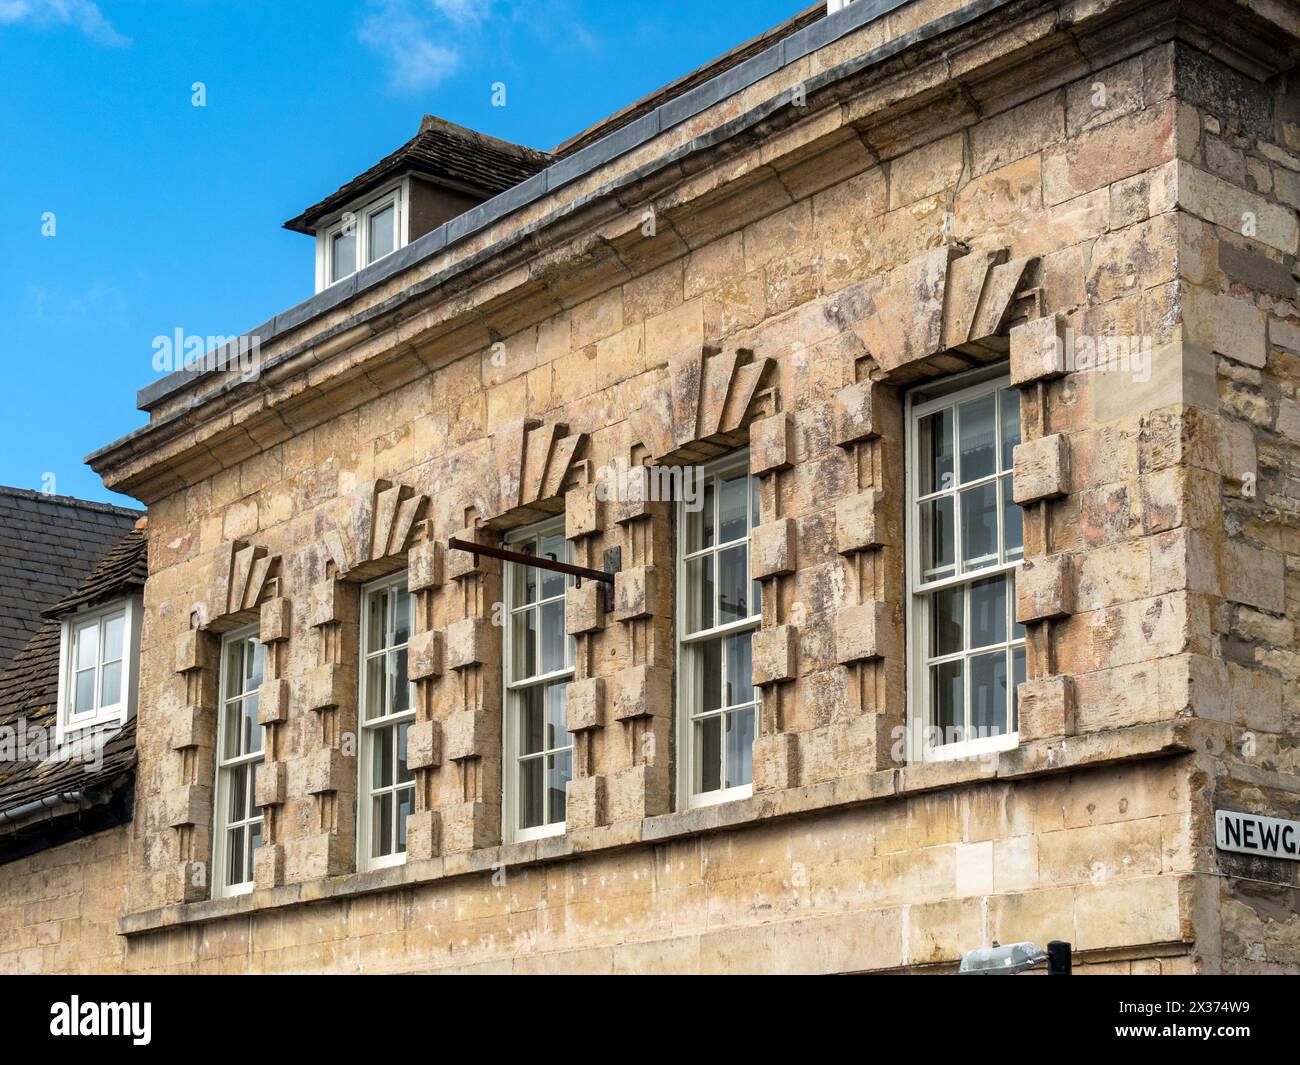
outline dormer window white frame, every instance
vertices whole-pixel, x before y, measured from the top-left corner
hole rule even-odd
[[[337,214],[327,223],[317,228],[316,291],[320,292],[407,244],[409,229],[410,182],[407,177],[380,192],[367,197],[361,206],[354,205]]]
[[[63,621],[61,631],[56,746],[92,730],[124,723],[135,714],[138,690],[140,637],[142,606],[140,597],[128,597],[73,614]]]

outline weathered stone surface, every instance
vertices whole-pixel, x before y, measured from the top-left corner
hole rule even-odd
[[[580,586],[569,586],[566,591],[566,627],[569,635],[577,636],[601,631],[605,627],[604,604],[604,586],[593,580],[583,581]]]
[[[611,682],[610,701],[610,711],[614,720],[623,721],[641,717],[669,717],[671,712],[671,690],[672,678],[663,668],[646,665],[627,667],[615,674]]]
[[[488,623],[479,618],[466,618],[452,623],[447,627],[445,642],[445,657],[447,667],[454,670],[462,670],[488,662],[489,642]]]
[[[604,528],[604,514],[605,506],[599,495],[599,485],[593,484],[571,489],[565,497],[566,538],[576,540],[598,534]]]
[[[750,471],[756,476],[788,468],[794,463],[794,437],[793,422],[789,414],[780,413],[755,422],[750,427]]]
[[[566,726],[569,732],[576,733],[605,727],[605,679],[598,677],[571,682],[569,687],[566,702]]]
[[[571,831],[598,827],[607,823],[608,817],[607,790],[606,779],[602,776],[570,779],[567,784],[566,807],[566,825]]]
[[[215,642],[209,635],[198,629],[189,629],[182,632],[177,638],[176,645],[175,671],[179,673],[214,669],[216,662],[216,649]]]
[[[413,770],[436,768],[442,764],[442,728],[440,722],[431,720],[412,722],[407,731],[407,767]]]
[[[797,566],[797,526],[793,518],[783,518],[754,528],[751,537],[751,577],[756,580],[765,580],[793,573]]]
[[[887,657],[894,647],[893,619],[888,605],[877,601],[841,610],[836,619],[835,633],[836,645],[836,660],[842,664]]]
[[[290,714],[290,686],[287,680],[270,680],[264,682],[259,690],[258,711],[258,722],[263,725],[275,725],[287,722]]]
[[[1022,388],[1040,381],[1062,376],[1067,372],[1066,357],[1066,322],[1062,316],[1052,315],[1014,327],[1010,333],[1011,384]]]
[[[269,762],[260,766],[257,772],[254,802],[259,806],[264,807],[284,805],[288,798],[288,766],[282,762]]]
[[[1070,736],[1076,732],[1075,692],[1072,678],[1060,676],[1024,682],[1019,689],[1019,730],[1021,742]]]
[[[873,408],[873,384],[864,380],[840,390],[835,397],[833,408],[833,417],[835,441],[839,446],[846,447],[854,443],[881,435],[874,425]]]
[[[308,795],[355,790],[357,767],[355,757],[349,757],[338,748],[324,748],[311,753],[306,760],[305,790]]]
[[[354,703],[357,697],[357,673],[355,664],[330,663],[315,668],[307,675],[304,687],[304,708],[311,711],[318,711]]]
[[[798,629],[790,624],[768,629],[762,629],[754,633],[752,643],[752,671],[754,684],[763,687],[794,680],[798,673],[799,646]]]
[[[658,568],[653,566],[643,566],[624,569],[615,576],[615,617],[620,623],[663,613],[665,606],[660,601]]]
[[[291,638],[292,626],[292,610],[290,601],[282,596],[265,601],[261,606],[258,638],[263,644],[269,645],[286,641]]]
[[[356,588],[343,582],[332,580],[327,580],[313,585],[311,593],[310,623],[314,628],[332,623],[355,624],[358,620],[358,594]]]
[[[418,632],[411,636],[408,645],[408,678],[413,681],[434,679],[443,675],[445,660],[445,642],[443,633],[437,629],[424,632]]]
[[[1042,500],[1058,498],[1068,494],[1070,489],[1070,459],[1069,438],[1064,434],[1053,435],[1027,441],[1017,446],[1014,451],[1013,493],[1015,502],[1022,506]]]
[[[418,592],[435,590],[442,587],[446,578],[446,550],[442,543],[431,540],[427,540],[413,545],[408,554],[408,590],[413,594]]]
[[[1045,558],[1025,560],[1016,580],[1017,604],[1017,620],[1023,624],[1066,617],[1074,612],[1075,591],[1072,558],[1067,555],[1058,555]]]
[[[838,552],[845,555],[860,551],[874,550],[893,541],[887,525],[887,496],[876,488],[844,498],[836,506],[836,543]]]
[[[485,756],[498,742],[491,726],[492,719],[488,714],[474,710],[464,710],[451,715],[446,722],[444,738],[444,757],[451,762]]]

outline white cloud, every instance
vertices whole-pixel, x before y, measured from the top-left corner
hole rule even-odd
[[[376,11],[364,19],[359,34],[360,41],[380,51],[388,60],[390,85],[397,91],[407,92],[434,88],[459,68],[461,58],[459,50],[432,40],[436,28],[432,20],[421,16],[404,0],[381,0]],[[484,6],[469,0],[433,0],[433,7],[440,11],[444,8],[456,9],[462,21],[466,16],[462,9]]]
[[[458,24],[476,24],[484,20],[489,13],[492,5],[492,0],[431,0],[432,7],[451,21]]]
[[[123,46],[130,44],[130,39],[118,33],[92,0],[0,0],[0,25],[26,25],[44,28],[55,26],[71,26],[90,38],[106,45]]]

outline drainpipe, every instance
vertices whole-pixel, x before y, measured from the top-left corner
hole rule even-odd
[[[33,815],[39,814],[43,810],[52,810],[58,805],[63,804],[67,805],[79,802],[83,793],[79,791],[71,791],[58,794],[33,801],[8,811],[0,811],[0,823],[8,825],[31,819]]]

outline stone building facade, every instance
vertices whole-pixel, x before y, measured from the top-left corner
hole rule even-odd
[[[142,393],[150,424],[90,457],[107,484],[149,506],[136,795],[119,953],[83,964],[138,972],[943,971],[988,942],[1069,940],[1081,971],[1168,973],[1300,970],[1297,863],[1217,850],[1215,809],[1299,818],[1300,316],[1295,304],[1300,176],[1300,6],[1286,0],[859,1],[828,17],[814,11],[713,70],[633,107],[539,163],[541,170],[267,324],[258,375],[182,374]],[[616,578],[570,582],[449,546],[452,539],[561,557]],[[702,470],[702,512],[653,490]]]

